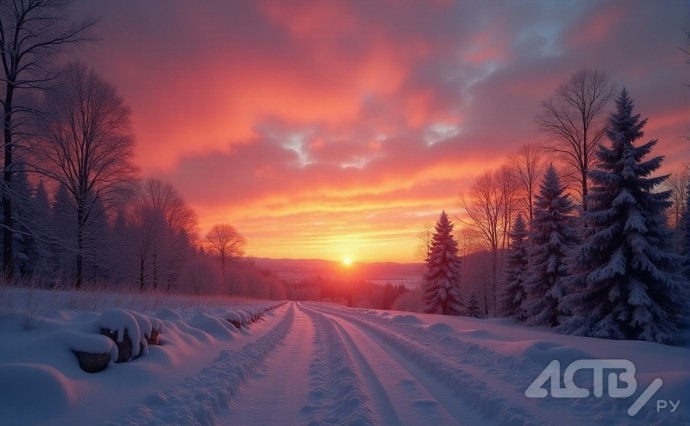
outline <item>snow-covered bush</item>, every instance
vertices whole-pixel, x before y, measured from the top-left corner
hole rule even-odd
[[[90,373],[95,373],[104,370],[110,362],[117,361],[119,352],[117,346],[113,340],[106,336],[98,334],[88,333],[72,330],[65,330],[60,332],[59,337],[70,350],[76,355],[81,369]]]
[[[112,338],[118,346],[119,353],[117,362],[121,362],[130,360],[139,356],[141,350],[148,351],[148,346],[145,334],[142,331],[136,316],[132,312],[117,308],[105,311],[101,314],[97,322],[100,332]]]

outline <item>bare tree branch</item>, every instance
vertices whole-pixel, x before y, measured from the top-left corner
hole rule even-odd
[[[500,258],[500,250],[504,248],[507,243],[507,237],[517,204],[516,189],[518,184],[508,166],[505,165],[494,172],[486,171],[476,179],[470,190],[467,198],[461,198],[460,203],[465,212],[467,219],[459,218],[461,222],[475,229],[482,235],[485,247],[491,252],[492,259],[491,282],[493,297],[493,306],[496,307],[496,296],[498,285],[498,278]]]
[[[96,23],[96,19],[88,19],[75,24],[70,22],[67,13],[68,2],[61,0],[0,0],[0,60],[2,67],[0,79],[6,88],[2,97],[3,117],[3,152],[4,159],[3,178],[3,187],[12,189],[14,152],[18,136],[21,132],[18,121],[27,110],[18,106],[17,99],[23,90],[42,88],[54,81],[59,75],[50,64],[55,55],[78,43],[93,40],[90,31]],[[13,277],[13,211],[11,198],[3,193],[2,200],[3,222],[3,271],[7,280]]]
[[[428,260],[430,253],[432,238],[434,229],[433,225],[429,223],[422,224],[422,229],[418,232],[417,237],[420,241],[419,245],[416,250],[415,254],[424,261]]]
[[[528,143],[509,155],[508,160],[520,190],[520,195],[518,203],[522,205],[522,211],[527,218],[528,222],[532,220],[534,199],[537,191],[539,182],[545,170],[545,164],[543,160],[543,152],[538,146]]]
[[[226,260],[229,258],[242,256],[247,243],[245,238],[231,225],[227,224],[218,224],[213,226],[206,236],[206,241],[211,253],[215,254],[220,257],[223,276],[225,276],[225,272]]]
[[[606,74],[597,70],[583,69],[573,74],[569,81],[561,85],[553,96],[542,102],[536,121],[539,128],[553,139],[545,146],[546,150],[559,156],[563,162],[577,177],[577,191],[582,199],[583,210],[587,210],[588,172],[596,165],[597,159],[595,153],[597,147],[605,137],[606,117],[606,107],[615,94],[615,88]]]
[[[177,274],[177,267],[180,263],[185,248],[196,243],[198,230],[198,220],[195,213],[185,202],[171,184],[155,179],[148,179],[142,185],[133,204],[130,222],[134,228],[136,239],[139,268],[139,281],[140,289],[144,290],[146,278],[144,268],[149,264],[152,272],[152,288],[156,290],[160,282],[159,278],[165,273],[168,286],[172,285],[173,276]]]
[[[84,230],[96,203],[111,204],[122,192],[124,187],[135,182],[137,170],[133,163],[134,148],[129,109],[114,87],[100,78],[94,71],[79,63],[70,65],[48,94],[45,107],[46,113],[37,118],[38,135],[31,153],[34,160],[32,170],[60,184],[71,194],[76,206],[76,233],[77,237],[76,278],[77,288],[82,284],[82,255]]]

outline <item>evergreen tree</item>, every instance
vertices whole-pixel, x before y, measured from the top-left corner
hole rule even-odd
[[[564,278],[567,273],[566,259],[570,251],[578,243],[577,230],[574,226],[573,205],[552,164],[546,172],[535,202],[529,253],[529,276],[525,284],[528,298],[524,306],[528,325],[557,326],[562,312],[559,305],[565,291]]]
[[[478,299],[475,292],[472,292],[468,300],[466,312],[466,316],[476,318],[482,318],[482,313],[479,304]]]
[[[30,256],[33,259],[32,264],[32,273],[41,277],[45,277],[49,274],[50,260],[51,254],[50,249],[51,233],[49,229],[50,225],[50,204],[48,192],[41,180],[39,182],[30,201],[32,216],[32,232],[35,237],[33,251]]]
[[[52,254],[51,261],[51,268],[53,272],[53,276],[56,283],[65,284],[73,279],[74,267],[73,257],[76,250],[76,233],[73,225],[76,220],[75,212],[76,208],[66,188],[61,184],[57,189],[51,209],[51,228],[54,238],[52,238],[50,250]]]
[[[563,306],[575,315],[561,326],[563,331],[579,335],[618,339],[635,339],[674,344],[680,340],[679,329],[687,317],[687,282],[676,270],[681,258],[671,252],[669,245],[671,235],[665,224],[664,212],[670,205],[670,192],[653,192],[669,176],[647,177],[661,166],[662,156],[642,161],[658,141],[652,140],[639,146],[633,144],[644,135],[642,129],[647,121],[633,114],[633,102],[624,88],[616,101],[617,110],[610,117],[607,136],[611,143],[609,147],[601,146],[597,153],[599,168],[590,172],[590,177],[594,185],[589,200],[590,209],[584,217],[591,234],[578,250],[574,260],[573,293],[564,298]]]
[[[132,243],[135,239],[135,235],[133,229],[128,225],[124,210],[124,208],[116,212],[112,226],[108,227],[108,237],[109,244],[106,248],[105,260],[109,274],[109,281],[114,284],[132,283],[136,281],[137,275],[136,253]]]
[[[526,319],[525,303],[527,296],[525,286],[528,276],[528,234],[526,224],[523,218],[522,214],[518,214],[510,234],[510,239],[506,269],[506,283],[502,292],[502,315],[520,320]]]
[[[14,221],[13,241],[13,252],[14,278],[22,277],[23,278],[29,278],[32,272],[31,257],[30,257],[35,240],[32,234],[33,212],[31,208],[31,188],[24,168],[22,163],[17,163],[15,167],[14,179],[11,196]]]
[[[447,315],[461,315],[464,310],[460,289],[461,260],[458,256],[457,243],[453,236],[453,226],[444,210],[437,222],[431,243],[430,254],[427,260],[427,271],[425,275],[423,285],[424,291],[423,295],[425,304],[424,313],[435,313]]]
[[[683,257],[682,262],[682,273],[685,277],[686,281],[690,283],[690,183],[689,181],[687,191],[687,200],[685,206],[685,211],[681,217],[681,221],[679,227],[681,233],[680,250],[680,255]]]
[[[106,248],[114,243],[110,240],[109,225],[104,203],[95,195],[91,211],[85,222],[84,231],[83,248],[82,252],[83,256],[83,277],[84,281],[98,282],[101,283],[107,280],[109,276],[109,272],[105,266],[107,253]]]
[[[30,183],[23,162],[18,162],[15,166],[15,176],[11,196],[14,221],[13,244],[13,267],[14,278],[30,279],[37,275],[45,274],[47,270],[49,254],[46,241],[44,225],[47,219],[47,194],[41,184],[35,192]]]

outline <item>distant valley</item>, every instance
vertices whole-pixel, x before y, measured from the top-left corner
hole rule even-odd
[[[389,282],[395,285],[402,284],[409,288],[414,287],[421,283],[426,267],[424,263],[366,262],[355,262],[348,266],[340,262],[316,259],[283,259],[251,258],[257,266],[274,272],[282,279],[290,281],[297,281],[315,277],[322,277],[330,279],[358,279],[383,284]]]

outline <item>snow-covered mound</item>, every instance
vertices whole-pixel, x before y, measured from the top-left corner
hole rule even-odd
[[[195,374],[219,353],[238,331],[226,318],[239,319],[244,328],[257,319],[266,311],[282,303],[225,299],[225,306],[178,308],[162,307],[153,312],[114,308],[98,312],[62,309],[43,312],[40,319],[27,330],[27,313],[18,310],[0,315],[0,388],[0,424],[93,424],[95,419],[107,420],[121,411],[121,404],[132,404],[166,384],[171,384],[183,377]],[[103,372],[87,373],[80,368],[77,353],[105,354],[110,364]],[[112,364],[118,359],[119,349],[125,340],[130,340],[130,355],[120,364]],[[155,336],[161,345],[153,347]]]

